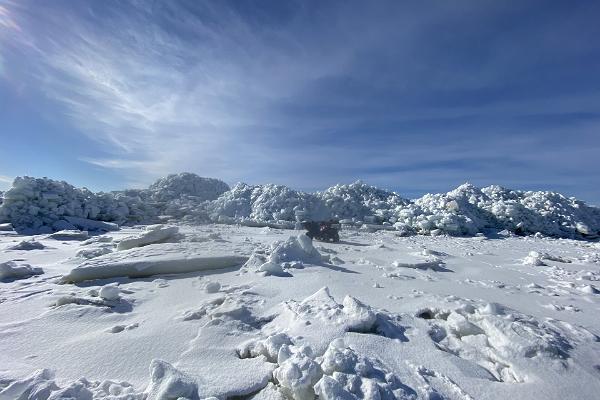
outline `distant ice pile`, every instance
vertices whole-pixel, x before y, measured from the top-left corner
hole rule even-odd
[[[497,186],[478,188],[470,184],[464,184],[447,193],[429,194],[415,200],[405,199],[396,193],[376,188],[359,181],[348,185],[336,185],[322,192],[306,193],[275,184],[257,185],[237,184],[231,189],[222,181],[186,173],[161,178],[148,188],[106,193],[94,193],[85,188],[79,189],[64,182],[26,177],[16,178],[12,188],[3,194],[3,202],[0,206],[0,223],[11,223],[16,230],[37,233],[49,233],[60,230],[110,230],[116,228],[114,224],[102,224],[97,221],[123,224],[156,223],[169,218],[189,222],[214,222],[283,228],[293,228],[295,222],[308,219],[338,218],[344,228],[351,227],[373,230],[380,229],[394,229],[403,234],[428,234],[471,235],[488,230],[504,230],[525,235],[540,233],[549,236],[569,238],[595,238],[600,232],[600,208],[590,206],[574,198],[568,198],[556,192],[510,190]]]
[[[107,193],[101,192],[95,193],[85,188],[77,188],[63,181],[56,181],[45,178],[17,177],[14,181],[11,189],[4,193],[3,201],[0,207],[0,221],[11,223],[16,230],[28,233],[51,233],[55,231],[76,229],[104,231],[118,229],[115,224],[102,224],[97,221],[113,222],[119,225],[157,221],[158,216],[174,210],[174,216],[180,217],[184,214],[195,212],[188,208],[191,203],[194,209],[203,201],[215,199],[230,188],[223,182],[210,178],[203,178],[188,172],[176,175],[170,175],[157,181],[147,189],[134,189]]]

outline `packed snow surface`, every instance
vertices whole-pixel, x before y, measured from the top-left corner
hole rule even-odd
[[[183,224],[125,227],[81,240],[58,240],[47,235],[28,236],[11,233],[0,238],[0,399],[220,399],[449,399],[596,399],[600,389],[600,319],[600,243],[589,241],[493,233],[486,237],[408,236],[397,230],[342,230],[340,243],[315,243],[300,231],[219,224],[192,225]],[[118,244],[169,228],[168,242],[134,242],[134,247],[119,249]],[[22,243],[40,243],[41,249],[12,249]]]
[[[469,236],[492,231],[504,231],[521,235],[543,235],[557,237],[585,239],[597,238],[600,233],[600,209],[555,192],[510,190],[497,186],[478,188],[467,183],[447,193],[429,194],[414,200],[403,199],[399,194],[371,186],[359,181],[351,184],[334,186],[322,192],[312,193],[301,192],[282,185],[249,185],[240,183],[231,188],[217,179],[203,178],[187,172],[160,179],[148,188],[107,193],[94,193],[85,188],[80,189],[66,183],[43,178],[18,177],[5,195],[0,208],[0,230],[16,229],[19,233],[50,233],[61,230],[112,231],[123,225],[154,224],[170,219],[191,222],[212,222],[260,227],[293,228],[295,222],[307,219],[320,220],[331,218],[339,219],[343,228],[361,228],[368,231],[381,230],[395,230],[407,235],[411,234]]]

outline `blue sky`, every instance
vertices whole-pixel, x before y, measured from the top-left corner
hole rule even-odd
[[[600,23],[599,1],[375,1],[140,1],[0,0],[0,190],[7,188],[11,179],[19,175],[48,176],[99,191],[143,186],[168,173],[188,171],[233,182],[278,183],[309,191],[360,179],[414,198],[424,193],[446,191],[466,181],[479,185],[498,184],[517,189],[556,190],[600,205]]]

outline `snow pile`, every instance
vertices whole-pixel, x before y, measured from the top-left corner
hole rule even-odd
[[[160,274],[173,274],[232,267],[240,265],[246,261],[247,257],[225,254],[216,250],[210,250],[193,243],[161,243],[159,244],[152,244],[142,247],[136,247],[99,256],[85,261],[62,277],[62,282],[78,282],[88,280],[127,276],[132,277],[145,277]]]
[[[412,233],[434,235],[445,233],[452,235],[471,235],[488,230],[505,230],[519,234],[540,234],[548,236],[571,238],[594,238],[600,234],[600,209],[554,192],[515,191],[496,186],[478,188],[470,184],[464,184],[447,193],[427,194],[416,200],[407,200],[395,193],[367,185],[359,181],[348,185],[336,185],[322,192],[306,193],[280,185],[248,185],[240,182],[231,189],[222,181],[186,173],[161,178],[148,188],[107,193],[94,193],[85,188],[79,189],[64,182],[26,177],[16,178],[12,188],[4,194],[4,200],[0,207],[0,223],[10,223],[19,231],[34,233],[49,233],[53,231],[78,229],[104,231],[117,229],[117,225],[128,224],[156,223],[161,219],[174,218],[189,222],[203,222],[238,223],[249,226],[269,226],[279,228],[294,228],[294,222],[307,219],[321,220],[333,217],[341,220],[343,226],[363,226],[367,230],[395,229],[405,234]]]
[[[238,183],[230,190],[208,205],[208,211],[212,220],[219,222],[231,220],[238,222],[248,219],[256,221],[296,221],[296,213],[303,213],[307,218],[322,219],[327,217],[328,213],[320,199],[315,195],[294,190],[285,186],[270,184],[253,186],[242,183]]]
[[[14,180],[12,188],[5,193],[4,201],[0,207],[0,222],[10,222],[18,230],[28,232],[49,233],[56,230],[69,229],[74,229],[78,226],[87,229],[113,230],[116,226],[107,224],[100,224],[92,221],[114,221],[120,223],[124,222],[137,213],[148,214],[148,209],[141,200],[138,202],[125,196],[102,193],[94,193],[85,188],[79,189],[63,181],[56,181],[45,178],[18,177]],[[138,207],[142,209],[136,211]]]
[[[14,180],[13,185],[4,195],[4,200],[0,207],[0,222],[10,222],[17,230],[29,233],[50,233],[54,231],[78,229],[104,231],[116,230],[120,224],[132,224],[156,221],[159,215],[171,212],[179,217],[196,213],[198,207],[203,201],[215,199],[230,188],[218,179],[204,178],[188,173],[161,178],[147,189],[137,190],[127,190],[108,193],[95,193],[85,188],[77,188],[63,181],[57,181],[45,178],[18,177]]]
[[[320,253],[312,244],[312,239],[305,234],[301,234],[297,236],[291,236],[285,241],[281,242],[277,241],[267,248],[261,248],[255,249],[250,258],[244,265],[243,270],[248,271],[263,272],[268,275],[273,275],[286,276],[287,274],[283,268],[303,268],[304,263],[311,264],[320,264],[323,259]]]
[[[117,245],[117,250],[127,250],[136,247],[140,247],[156,243],[162,243],[176,240],[178,237],[179,228],[175,226],[167,226],[158,224],[154,225],[146,226],[143,232],[137,235],[125,237],[126,238],[121,239]]]
[[[88,381],[85,377],[69,383],[61,388],[58,384],[54,372],[48,369],[42,369],[35,371],[29,376],[19,380],[15,380],[0,387],[0,400],[30,399],[49,400],[69,399],[80,400],[102,399],[144,400],[183,399],[198,400],[198,389],[194,380],[176,369],[170,364],[161,360],[152,360],[150,367],[150,383],[144,392],[136,391],[132,385],[127,382],[117,382],[109,380],[99,381]]]
[[[13,261],[7,261],[9,262],[0,263],[0,281],[19,279],[25,278],[34,275],[38,275],[43,273],[43,270],[41,268],[33,267],[28,264],[17,265],[17,263]]]
[[[480,191],[472,185],[466,184],[445,194],[427,194],[405,207],[398,207],[395,211],[396,229],[406,229],[423,234],[433,234],[436,230],[454,235],[473,235],[478,232],[493,225],[493,219],[483,210],[471,202],[480,195]]]
[[[180,399],[198,400],[198,387],[194,379],[181,372],[165,361],[159,360],[153,360],[150,366],[151,380],[146,392],[146,400]]]
[[[366,184],[360,181],[347,185],[341,185],[339,184],[329,188],[323,192],[317,194],[318,197],[322,199],[332,216],[341,219],[355,219],[362,220],[367,216],[374,216],[380,221],[388,221],[395,216],[394,210],[408,205],[409,201],[404,199],[394,192],[380,189]]]
[[[592,207],[574,198],[568,198],[561,194],[547,191],[518,191],[506,189],[499,186],[489,186],[481,190],[490,200],[489,204],[482,205],[488,210],[501,222],[502,226],[509,230],[524,234],[529,234],[540,232],[545,235],[570,238],[592,236],[600,233],[600,208]]]
[[[224,193],[230,190],[229,186],[221,180],[210,178],[206,178],[190,173],[181,173],[179,174],[172,174],[159,179],[148,188],[149,196],[156,201],[167,202],[185,197],[193,198],[200,202],[207,200],[214,200]]]

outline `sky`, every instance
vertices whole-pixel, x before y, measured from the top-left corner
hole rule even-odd
[[[0,0],[0,191],[8,188],[15,175],[44,176],[101,191],[146,186],[160,176],[187,171],[233,183],[276,183],[310,191],[359,180],[415,198],[427,192],[445,192],[467,181],[479,186],[494,184],[521,190],[553,190],[600,205],[600,2],[596,1],[293,1],[186,1]]]

